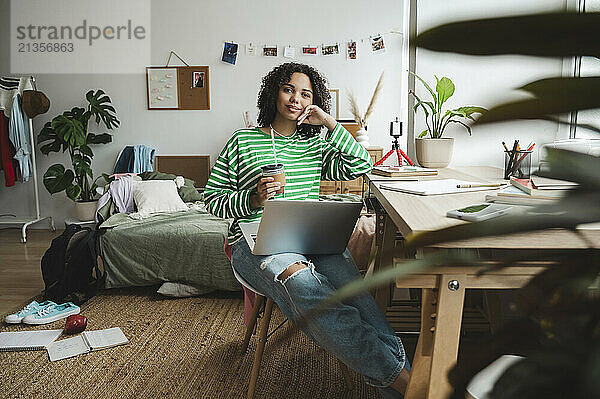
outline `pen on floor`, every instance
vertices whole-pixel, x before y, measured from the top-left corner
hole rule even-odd
[[[506,185],[506,183],[494,183],[492,184],[461,184],[457,185],[457,188],[468,188],[487,187],[500,187]]]

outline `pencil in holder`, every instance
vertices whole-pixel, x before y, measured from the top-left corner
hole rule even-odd
[[[526,179],[530,177],[531,165],[531,155],[532,151],[526,151],[504,151],[504,179],[509,181],[510,177],[522,178]]]

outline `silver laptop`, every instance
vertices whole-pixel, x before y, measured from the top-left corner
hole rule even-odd
[[[347,202],[308,200],[301,201],[276,199],[267,201],[260,222],[240,223],[240,227],[253,254],[258,255],[269,255],[287,252],[306,254],[336,254],[341,253],[345,250],[363,206],[363,202]]]

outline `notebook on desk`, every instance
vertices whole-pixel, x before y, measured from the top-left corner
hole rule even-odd
[[[459,188],[458,185],[476,185],[483,184],[480,182],[475,182],[453,179],[441,179],[437,180],[427,180],[414,182],[412,181],[403,182],[385,183],[380,184],[380,188],[389,190],[398,191],[411,194],[420,195],[436,195],[460,193],[475,191],[481,191],[501,188],[499,187],[469,187]]]

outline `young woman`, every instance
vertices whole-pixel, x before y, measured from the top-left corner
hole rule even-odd
[[[311,66],[295,63],[287,63],[276,67],[264,77],[258,98],[260,128],[237,130],[229,140],[216,161],[204,191],[207,207],[216,216],[234,219],[227,239],[232,248],[232,264],[236,271],[251,285],[274,300],[289,319],[293,321],[349,281],[359,277],[359,272],[347,249],[343,254],[312,256],[294,253],[286,253],[269,256],[254,256],[242,236],[238,223],[259,220],[266,200],[274,197],[293,200],[318,199],[320,180],[352,180],[371,170],[372,161],[368,152],[328,113],[330,100],[324,78]],[[366,294],[338,305],[309,323],[304,332],[319,345],[365,377],[367,383],[380,388],[386,397],[400,397],[399,392],[404,392],[409,375],[403,347],[370,295]],[[283,193],[277,194],[281,185],[271,177],[262,177],[261,167],[276,162],[284,164],[286,180]],[[324,125],[328,131],[323,139],[319,134]]]

